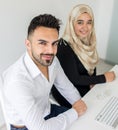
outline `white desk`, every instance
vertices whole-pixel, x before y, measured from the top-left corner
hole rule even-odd
[[[86,113],[83,116],[79,117],[79,119],[75,122],[72,124],[71,128],[67,129],[70,130],[118,130],[118,126],[114,129],[109,127],[109,126],[104,125],[96,121],[95,118],[98,113],[105,104],[110,98],[110,97],[114,96],[118,97],[118,65],[117,65],[115,66],[114,66],[112,70],[114,70],[116,75],[116,79],[112,82],[101,84],[95,85],[95,87],[90,90],[83,98],[83,99],[87,105],[88,108]]]

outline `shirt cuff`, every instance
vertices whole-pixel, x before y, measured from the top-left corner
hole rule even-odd
[[[74,121],[78,119],[78,114],[74,108],[69,109],[68,111],[64,112],[64,115],[66,115],[68,123],[70,124],[74,122]]]

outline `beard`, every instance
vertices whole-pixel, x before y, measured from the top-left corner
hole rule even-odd
[[[32,56],[34,60],[34,61],[37,65],[40,64],[44,66],[50,66],[52,63],[54,59],[54,56],[56,55],[52,54],[40,54],[40,56],[36,55],[33,53],[32,52]],[[43,57],[44,56],[51,56],[51,59],[47,60],[43,60],[42,56]]]

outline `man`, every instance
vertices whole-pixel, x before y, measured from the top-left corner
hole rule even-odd
[[[32,20],[30,24],[28,29],[28,33],[26,43],[27,52],[14,64],[3,73],[4,87],[5,102],[6,112],[8,120],[11,125],[11,130],[64,130],[74,121],[80,116],[84,114],[86,110],[86,106],[84,102],[79,98],[81,98],[78,92],[75,88],[70,82],[65,75],[59,63],[59,62],[55,56],[57,51],[57,47],[59,39],[58,40],[60,25],[60,21],[53,16],[48,14],[44,14],[36,17]],[[51,88],[54,83],[57,88],[62,94],[72,104],[72,108],[68,110],[67,108],[61,106],[53,105],[55,104],[50,104],[49,100],[49,96]]]

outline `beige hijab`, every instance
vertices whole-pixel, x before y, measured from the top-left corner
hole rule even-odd
[[[96,66],[96,65],[98,62],[98,54],[96,48],[96,38],[94,28],[94,17],[92,11],[92,9],[87,5],[81,4],[76,6],[75,6],[70,13],[69,18],[67,22],[66,28],[64,33],[63,35],[63,39],[65,39],[70,45],[73,50],[84,66],[87,70],[90,75],[92,75]],[[74,22],[77,21],[77,17],[78,18],[80,14],[85,13],[85,12],[89,14],[91,16],[93,23],[92,29],[90,35],[83,39],[82,39],[78,36],[76,34],[74,30]]]

